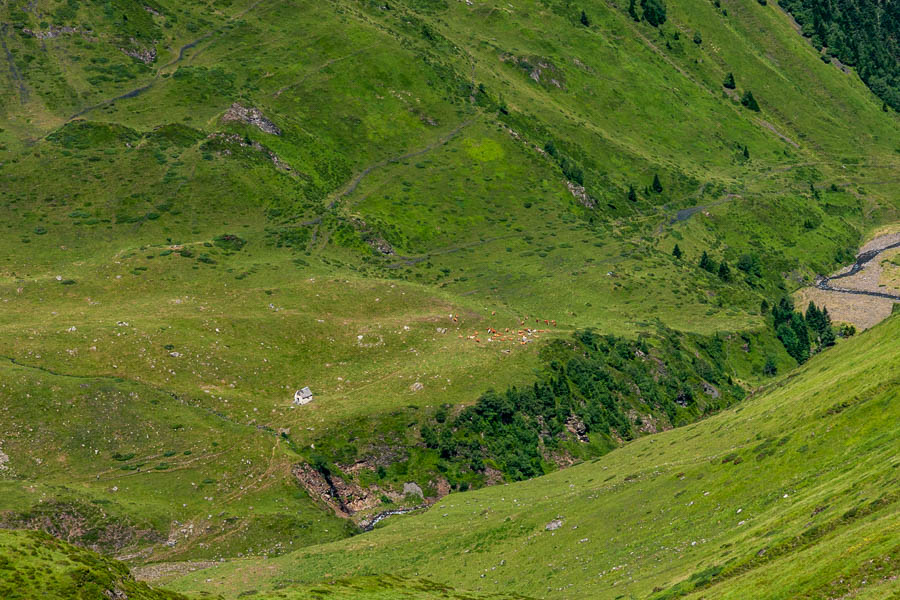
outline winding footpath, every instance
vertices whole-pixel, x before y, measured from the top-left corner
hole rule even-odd
[[[68,118],[70,121],[94,110],[111,105],[120,100],[137,97],[152,88],[159,80],[164,70],[183,61],[185,57],[185,53],[213,36],[221,33],[230,25],[257,7],[264,0],[258,0],[242,11],[229,18],[223,25],[180,47],[178,56],[157,69],[152,79],[144,85],[107,100],[85,107]]]

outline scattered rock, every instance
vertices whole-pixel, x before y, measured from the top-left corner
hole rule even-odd
[[[78,32],[78,29],[68,26],[62,26],[50,25],[48,30],[44,31],[38,30],[32,30],[28,28],[23,28],[21,32],[41,40],[55,38],[64,35],[70,35]]]
[[[148,47],[142,46],[136,39],[132,38],[130,39],[131,47],[121,47],[120,49],[123,53],[144,63],[145,64],[151,64],[156,60],[157,54],[156,48],[152,46]]]
[[[570,192],[580,204],[589,209],[595,209],[595,201],[586,191],[584,187],[571,181],[567,181],[567,186]]]
[[[403,495],[413,494],[418,496],[424,499],[424,493],[420,486],[414,482],[406,482],[403,486]]]
[[[580,442],[585,443],[590,441],[587,434],[587,428],[583,421],[572,414],[567,420],[565,424],[566,429]]]
[[[719,398],[720,394],[719,390],[714,386],[706,382],[702,382],[702,386],[705,393],[713,398]]]
[[[222,117],[222,122],[237,121],[252,125],[264,132],[275,135],[281,135],[281,130],[271,121],[266,118],[257,108],[251,107],[245,107],[235,101]]]
[[[0,447],[0,471],[3,471],[9,468],[7,465],[9,461],[9,457],[2,450]]]
[[[562,526],[563,522],[561,519],[554,519],[545,526],[545,530],[550,531],[554,531],[558,529]]]
[[[413,392],[417,392],[422,390],[424,388],[423,384],[419,382],[415,382],[410,386],[410,390]]]

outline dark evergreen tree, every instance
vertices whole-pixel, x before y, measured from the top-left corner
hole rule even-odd
[[[631,18],[636,22],[641,21],[637,13],[635,0],[630,0],[629,4],[628,13]]]
[[[809,327],[816,332],[821,332],[824,321],[822,313],[818,309],[812,301],[810,301],[805,314],[805,318]]]
[[[729,72],[726,76],[723,82],[723,87],[730,89],[735,89],[736,85],[735,80],[733,74]]]
[[[683,255],[683,253],[677,243],[676,243],[673,249],[672,254],[676,259],[681,259]]]
[[[822,310],[823,330],[820,337],[820,340],[822,347],[828,347],[833,346],[836,342],[836,338],[831,319],[826,307]]]
[[[660,193],[664,190],[657,173],[656,175],[655,173],[651,189],[656,193]]]
[[[693,37],[693,42],[698,45],[702,44],[702,39],[700,31],[696,31]]]
[[[643,12],[643,18],[652,26],[657,27],[666,21],[666,7],[663,0],[641,0],[641,5]]]
[[[718,273],[719,278],[723,281],[727,282],[731,282],[731,272],[727,262],[723,260],[719,266]]]
[[[764,365],[763,369],[763,373],[768,376],[775,376],[777,373],[777,366],[774,357],[768,356]]]
[[[804,362],[809,359],[811,346],[809,336],[809,332],[805,320],[802,315],[798,313],[794,313],[791,319],[790,326],[796,335],[798,343],[795,352],[792,356],[800,363]]]
[[[583,9],[581,12],[580,21],[583,26],[588,27],[590,26],[590,21],[585,11]]]
[[[743,149],[743,155],[745,159],[749,159],[750,157],[750,155],[748,147],[745,145]]]
[[[760,108],[751,91],[748,90],[744,92],[741,98],[741,104],[752,111],[759,112]]]
[[[709,257],[707,252],[703,251],[702,255],[699,262],[699,267],[711,273],[715,273],[717,270],[717,266],[716,262]]]
[[[768,313],[770,307],[766,299],[761,300],[760,309],[760,314],[765,315]]]
[[[559,155],[556,146],[552,140],[548,140],[545,144],[544,149],[547,154],[554,158],[558,158]]]
[[[790,320],[794,310],[794,306],[793,302],[790,298],[785,296],[777,304],[772,307],[772,312],[776,327],[781,324]]]
[[[629,185],[629,190],[627,196],[628,200],[632,202],[636,202],[637,200],[637,195],[633,185]]]

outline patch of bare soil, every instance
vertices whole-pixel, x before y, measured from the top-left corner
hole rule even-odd
[[[850,323],[860,330],[870,328],[890,316],[894,302],[889,299],[858,295],[853,295],[809,287],[799,290],[795,295],[795,304],[804,310],[810,301],[821,307],[826,307],[833,321],[837,323]]]

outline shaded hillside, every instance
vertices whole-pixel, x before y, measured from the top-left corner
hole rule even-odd
[[[884,102],[895,110],[900,110],[900,6],[896,2],[868,0],[863,2],[849,1],[818,2],[811,0],[780,0],[779,4],[791,13],[801,26],[803,35],[807,37],[816,48],[823,51],[823,60],[827,61],[833,56],[843,63],[855,67],[861,78]]]

